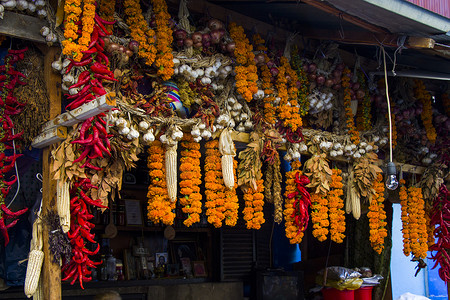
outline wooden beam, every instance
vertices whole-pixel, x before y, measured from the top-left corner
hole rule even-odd
[[[385,34],[389,33],[387,30],[380,27],[367,22],[357,17],[348,14],[323,1],[311,0],[302,0],[302,2],[306,3],[323,11],[329,13],[333,15],[341,18],[346,21],[368,30],[372,32],[377,33]]]
[[[309,28],[302,31],[302,35],[308,38],[316,39],[321,40],[330,40],[350,44],[370,45],[374,45],[378,46],[381,44],[388,47],[398,47],[397,42],[399,35],[378,33],[359,31],[345,31],[342,36],[339,31],[335,30],[325,30],[319,29]]]
[[[49,300],[61,300],[61,270],[59,264],[53,263],[52,255],[49,249],[49,231],[48,226],[44,225],[43,236],[43,241],[44,261],[42,271],[41,279],[43,283],[44,299]],[[60,48],[52,47],[45,52],[44,63],[44,77],[49,97],[49,114],[50,120],[60,114],[61,110],[61,79],[60,75],[52,71],[51,63],[59,58]],[[43,167],[43,191],[42,208],[45,215],[48,210],[56,210],[56,181],[53,180],[50,168],[51,164],[51,149],[48,147],[43,150],[43,157],[42,161]]]
[[[39,18],[8,11],[4,11],[4,18],[0,22],[0,34],[13,37],[31,41],[41,43],[46,43],[45,38],[40,34],[40,30],[43,26],[47,26],[47,21],[44,19],[39,19]]]

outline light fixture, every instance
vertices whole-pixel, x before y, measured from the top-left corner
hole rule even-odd
[[[387,177],[385,185],[387,189],[391,190],[395,190],[398,186],[398,182],[396,174],[396,167],[393,162],[392,131],[392,119],[390,105],[389,91],[388,86],[386,66],[386,57],[384,48],[382,46],[383,54],[384,68],[384,72],[386,92],[386,96],[388,112],[389,128],[389,161],[387,165],[386,177]]]
[[[396,167],[394,163],[392,162],[388,162],[387,167],[386,177],[387,177],[385,184],[387,189],[391,190],[395,190],[398,187],[399,183],[396,174]]]

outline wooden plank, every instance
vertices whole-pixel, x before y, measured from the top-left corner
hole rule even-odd
[[[22,39],[40,43],[46,43],[44,37],[40,34],[40,30],[43,26],[47,26],[47,21],[44,19],[39,19],[39,18],[8,11],[4,11],[4,18],[0,22],[0,34]]]
[[[49,231],[48,227],[44,225],[43,236],[43,241],[44,261],[42,269],[41,281],[43,279],[44,299],[49,300],[61,300],[61,270],[59,264],[53,263],[52,256],[49,249],[48,236]],[[61,79],[60,75],[52,71],[51,65],[53,61],[58,60],[60,49],[55,47],[51,47],[45,52],[44,63],[44,77],[46,84],[50,101],[49,106],[49,114],[50,119],[56,117],[61,111]],[[51,152],[49,146],[43,150],[43,190],[42,209],[45,214],[47,211],[56,209],[56,181],[52,179],[50,167],[51,161]]]
[[[112,108],[116,106],[116,92],[111,92],[93,100],[89,102],[84,104],[77,108],[59,115],[55,118],[49,121],[42,126],[41,132],[45,132],[56,126],[66,126],[68,127],[85,120],[98,114],[104,112],[111,110]]]
[[[53,127],[43,132],[33,139],[32,144],[31,146],[35,148],[41,149],[49,146],[58,142],[65,140],[67,137],[67,127],[61,126],[56,126],[58,127]]]

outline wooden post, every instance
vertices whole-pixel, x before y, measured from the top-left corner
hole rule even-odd
[[[41,279],[43,284],[44,295],[44,299],[49,300],[61,300],[61,270],[59,265],[53,262],[49,248],[48,240],[49,236],[47,226],[44,226],[43,235],[43,245],[44,257],[43,270],[41,275]],[[51,66],[52,62],[58,59],[60,49],[56,47],[51,47],[45,52],[44,63],[44,77],[49,97],[49,114],[50,120],[60,114],[61,110],[61,78],[58,73],[53,72]],[[48,147],[43,150],[42,162],[43,168],[43,191],[42,208],[44,215],[49,210],[56,210],[56,181],[52,179],[50,167],[51,159],[51,149]]]

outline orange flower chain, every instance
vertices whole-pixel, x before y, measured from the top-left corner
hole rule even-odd
[[[169,25],[170,19],[170,15],[167,11],[167,5],[165,0],[152,0],[153,10],[155,17],[156,24],[157,52],[155,64],[157,69],[157,74],[165,81],[171,78],[174,72],[174,68],[172,49],[173,33],[171,28]]]
[[[287,58],[283,56],[280,60],[281,65],[279,68],[279,72],[277,78],[277,84],[278,96],[281,98],[279,108],[279,118],[284,121],[283,123],[284,127],[290,128],[292,132],[296,132],[298,128],[302,127],[302,120],[300,116],[297,98],[298,96],[298,89],[296,85],[298,80],[297,74],[291,67]]]
[[[291,244],[298,244],[302,241],[307,224],[308,226],[309,216],[308,209],[311,204],[310,200],[310,196],[305,187],[309,183],[309,179],[303,175],[300,169],[301,165],[301,161],[293,161],[291,164],[291,170],[286,173],[285,207],[283,212],[285,220],[285,233]]]
[[[218,140],[212,140],[205,143],[206,150],[205,167],[204,165],[205,173],[205,189],[206,201],[205,205],[206,209],[206,214],[208,217],[208,222],[218,228],[222,227],[222,222],[225,218],[225,199],[223,177],[222,178],[221,158],[218,146]]]
[[[142,11],[138,0],[124,0],[124,9],[126,16],[126,22],[130,29],[131,33],[131,37],[139,43],[139,47],[138,56],[145,59],[146,65],[151,66],[155,60],[156,54],[155,42],[154,38],[155,34],[154,30],[149,27],[147,23],[142,14]]]
[[[359,144],[360,139],[359,134],[359,133],[356,129],[353,115],[351,107],[351,97],[350,80],[349,73],[350,75],[350,70],[346,67],[343,72],[342,75],[342,86],[344,89],[344,103],[346,119],[346,126],[348,130],[348,134],[350,135],[351,140],[355,145]]]
[[[405,256],[409,256],[411,252],[410,238],[409,215],[408,210],[409,212],[408,199],[408,194],[404,179],[403,179],[399,182],[401,186],[400,188],[399,195],[401,207],[402,235],[403,233],[403,251],[405,255]]]
[[[185,196],[180,198],[180,204],[183,206],[182,211],[187,214],[187,218],[183,223],[188,227],[200,221],[200,215],[202,211],[202,194],[200,193],[201,177],[200,159],[201,155],[200,151],[200,145],[193,140],[192,136],[188,134],[184,134],[181,143],[183,150],[181,151],[180,170],[180,193]]]
[[[175,215],[173,211],[175,208],[175,202],[170,201],[167,190],[167,185],[165,177],[165,149],[160,141],[154,141],[148,149],[148,163],[150,182],[147,196],[148,200],[148,218],[153,222],[157,223],[161,222],[166,225],[172,225],[174,220]]]
[[[264,201],[264,193],[263,195],[264,187],[264,180],[260,179],[262,180],[257,180],[257,191],[253,190],[253,188],[249,187],[244,195],[245,205],[243,212],[244,216],[244,220],[246,221],[246,225],[248,229],[260,229],[261,225],[265,222],[263,211]]]
[[[233,163],[234,185],[234,189],[228,189],[224,184],[223,187],[225,204],[224,202],[225,212],[224,211],[225,220],[225,225],[230,226],[235,226],[237,222],[238,216],[239,204],[239,200],[237,196],[236,190],[238,186],[237,183],[237,164],[238,166],[237,160],[233,159]]]
[[[414,80],[415,84],[414,93],[415,98],[421,102],[423,106],[423,109],[421,115],[422,122],[425,128],[427,137],[431,143],[435,143],[437,135],[434,127],[432,123],[432,112],[431,97],[430,93],[426,89],[424,83],[420,80]]]
[[[115,6],[116,2],[115,0],[100,0],[98,7],[98,13],[101,18],[106,21],[110,22],[114,21]],[[105,24],[105,28],[110,32],[114,31],[113,30],[113,25]]]
[[[321,242],[326,240],[329,231],[328,229],[329,225],[328,214],[328,201],[326,196],[322,194],[311,194],[311,219],[313,226],[313,230],[312,232],[313,236],[317,238]]]
[[[414,257],[425,259],[427,255],[428,247],[428,235],[426,225],[425,211],[424,209],[425,203],[423,199],[422,193],[422,189],[417,187],[408,187],[408,220],[410,243],[411,252]]]
[[[62,51],[63,54],[73,58],[76,61],[80,61],[82,57],[82,51],[86,51],[89,45],[94,27],[95,7],[95,0],[66,0],[64,7],[65,18],[64,23],[64,35],[65,39],[62,43],[63,50]],[[81,17],[81,37],[78,33],[80,21],[80,15]]]
[[[235,77],[237,92],[249,103],[253,98],[253,94],[257,93],[258,89],[257,83],[258,79],[257,68],[254,59],[253,47],[246,36],[243,27],[239,26],[235,23],[231,23],[229,31],[231,37],[235,43],[235,48],[234,53],[237,65],[235,69],[236,76]]]
[[[378,174],[377,178],[373,184],[373,193],[370,198],[369,211],[367,215],[369,219],[369,226],[370,230],[369,232],[371,245],[374,250],[380,255],[384,247],[384,241],[387,236],[387,229],[386,214],[384,208],[384,186],[382,174]]]
[[[343,186],[341,174],[343,172],[339,169],[336,168],[332,170],[332,180],[330,184],[330,190],[327,195],[328,204],[329,212],[330,230],[329,228],[331,240],[337,243],[342,243],[345,236],[344,234],[346,226],[345,223],[345,213],[343,209],[344,205],[344,202],[342,198],[343,194]]]

